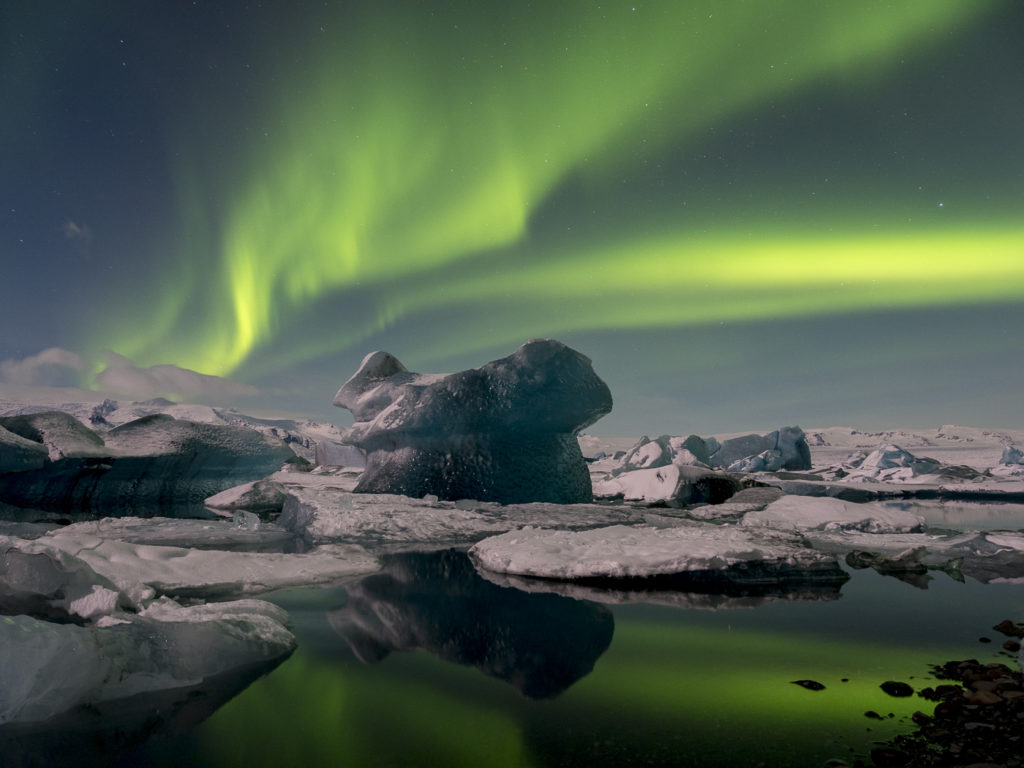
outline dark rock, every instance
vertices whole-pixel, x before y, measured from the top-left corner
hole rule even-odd
[[[1002,664],[982,664],[973,659],[964,661],[950,661],[932,668],[937,679],[955,681],[960,684],[946,684],[922,689],[921,695],[930,700],[939,700],[932,717],[919,712],[911,718],[918,728],[916,732],[899,736],[871,753],[872,760],[877,767],[896,764],[923,768],[927,766],[1019,766],[1023,764],[1021,725],[1024,720],[1024,675]],[[903,763],[893,763],[895,753],[902,755]]]
[[[888,695],[895,697],[907,697],[912,696],[914,692],[912,687],[906,683],[897,681],[886,681],[879,686]]]
[[[333,404],[351,410],[356,422],[344,435],[345,442],[360,447],[367,455],[367,465],[355,491],[372,493],[397,493],[420,498],[430,493],[448,501],[466,498],[512,503],[538,501],[573,503],[592,501],[590,478],[575,435],[612,409],[609,387],[594,373],[588,358],[556,341],[534,339],[508,356],[475,369],[444,375],[425,375],[408,372],[396,358],[382,351],[366,356],[358,372],[339,389]]]
[[[1024,626],[1016,624],[1007,618],[993,627],[993,629],[1009,637],[1024,638]]]

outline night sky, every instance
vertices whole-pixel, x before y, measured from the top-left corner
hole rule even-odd
[[[614,435],[765,430],[788,424],[861,427],[1024,426],[1024,3],[1013,0],[749,0],[634,2],[367,0],[363,2],[10,2],[0,5],[0,376],[5,387],[78,386],[140,398],[161,396],[234,405],[245,412],[271,408],[348,421],[329,401],[367,352],[385,348],[414,370],[437,372],[477,366],[534,337],[558,338],[589,356],[616,399],[615,409],[591,431]]]

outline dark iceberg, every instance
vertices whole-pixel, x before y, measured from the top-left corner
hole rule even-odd
[[[378,351],[367,356],[356,374],[340,388],[333,403],[352,412],[356,421],[343,438],[367,452],[367,466],[355,491],[371,493],[393,493],[416,497],[432,494],[449,501],[464,498],[512,503],[538,502],[579,503],[592,501],[591,481],[575,435],[611,410],[612,400],[608,386],[594,373],[589,359],[555,340],[531,340],[507,357],[459,373],[435,375],[409,372],[393,355]]]

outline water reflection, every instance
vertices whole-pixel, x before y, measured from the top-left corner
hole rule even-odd
[[[613,615],[604,606],[551,594],[532,594],[499,586],[480,578],[465,553],[449,550],[440,552],[399,554],[386,557],[384,570],[348,588],[348,601],[344,606],[328,613],[328,622],[364,663],[378,662],[396,650],[425,649],[443,659],[474,668],[511,684],[530,699],[553,698],[590,672],[611,643],[614,627]]]
[[[606,580],[602,583],[590,583],[541,579],[482,571],[483,578],[497,585],[535,594],[552,594],[610,605],[646,604],[667,606],[682,609],[718,610],[749,609],[779,601],[829,601],[840,599],[843,582],[805,583],[771,583],[737,585],[726,582],[711,583],[677,582],[653,579]]]

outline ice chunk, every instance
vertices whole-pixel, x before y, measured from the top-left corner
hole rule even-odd
[[[0,426],[25,438],[42,444],[47,448],[50,459],[54,461],[65,458],[101,457],[109,455],[102,438],[71,415],[58,411],[45,411],[37,413],[14,416],[0,417]]]
[[[232,670],[279,659],[295,648],[294,638],[284,625],[287,617],[281,609],[261,601],[250,600],[188,608],[165,601],[140,615],[123,614],[102,628],[50,623],[27,616],[0,616],[0,701],[0,724],[41,722],[74,709],[163,690],[187,687]]]
[[[875,502],[858,504],[829,497],[811,497],[787,495],[773,502],[763,509],[747,513],[741,522],[745,526],[756,526],[776,529],[801,531],[814,530],[855,530],[873,533],[923,532],[926,526],[923,518],[901,507]]]
[[[858,451],[846,458],[839,469],[834,468],[828,473],[847,482],[891,482],[925,484],[929,483],[975,481],[983,478],[986,474],[966,465],[947,465],[934,458],[919,457],[895,444],[884,444],[869,453]]]
[[[49,458],[49,451],[44,444],[23,437],[0,426],[0,475],[7,473],[18,472],[42,468]]]
[[[999,462],[1002,465],[1024,465],[1024,453],[1017,447],[1013,445],[1008,445],[1004,447]]]
[[[698,467],[670,464],[655,468],[630,471],[594,482],[594,494],[596,498],[622,498],[627,501],[642,501],[648,503],[692,504],[705,502],[714,504],[724,501],[740,489],[740,482],[726,473]]]
[[[614,526],[575,532],[526,528],[486,539],[472,546],[470,554],[479,567],[500,573],[563,580],[620,580],[671,577],[676,583],[704,583],[715,581],[736,584],[766,582],[815,582],[841,583],[848,578],[838,565],[834,556],[808,549],[798,535],[727,525],[694,523],[659,529],[642,526]]]
[[[905,467],[912,467],[917,460],[915,456],[897,445],[888,444],[879,447],[867,455],[859,464],[859,468],[863,470],[881,470]]]
[[[66,621],[79,621],[110,613],[118,606],[120,595],[112,582],[96,573],[85,563],[79,559],[61,552],[32,552],[30,547],[19,547],[16,539],[0,540],[0,614],[26,614],[39,618]],[[130,604],[126,597],[122,602]]]
[[[141,584],[148,585],[162,595],[214,598],[254,594],[278,588],[338,582],[378,570],[378,562],[361,548],[354,546],[337,546],[303,554],[240,552],[189,549],[178,547],[137,544],[94,536],[76,531],[59,531],[36,540],[17,543],[23,552],[48,554],[67,553],[81,560],[119,589],[126,590]]]
[[[227,489],[206,499],[204,503],[206,507],[225,512],[233,512],[237,510],[245,510],[256,513],[267,513],[280,512],[283,506],[286,494],[285,487],[282,483],[268,478],[264,478]]]
[[[714,438],[703,438],[693,435],[683,438],[663,435],[654,440],[644,437],[629,450],[617,465],[610,470],[612,475],[644,469],[656,468],[672,464],[705,466],[743,472],[811,469],[810,452],[803,431],[798,427],[784,427],[776,431],[763,435],[751,434],[727,439],[721,442]]]
[[[486,536],[510,530],[521,525],[544,525],[556,527],[575,528],[643,520],[643,512],[628,507],[590,504],[566,505],[542,502],[508,505],[471,500],[447,501],[429,497],[418,499],[399,495],[354,493],[338,487],[309,485],[291,487],[282,513],[277,522],[280,526],[301,536],[310,544],[329,542],[355,542],[374,548],[440,547],[469,544]]]
[[[208,550],[255,552],[295,552],[299,546],[296,537],[275,524],[262,522],[255,528],[237,527],[232,520],[210,520],[204,519],[119,517],[79,522],[59,529],[63,535],[81,534],[133,543]]]
[[[592,500],[589,476],[575,434],[611,410],[611,396],[606,384],[596,376],[587,357],[553,340],[532,340],[508,356],[475,369],[444,375],[411,374],[392,356],[380,351],[367,356],[358,371],[339,390],[333,403],[353,412],[356,421],[343,438],[367,452],[367,466],[355,490],[367,493],[397,493],[418,498],[431,493],[442,499],[474,498],[509,503],[544,501],[564,503],[586,502]]]
[[[754,456],[749,456],[732,463],[726,468],[731,472],[775,472],[783,467],[784,461],[782,453],[775,449],[770,449]]]
[[[1024,475],[1024,453],[1017,447],[1013,445],[1006,445],[1003,449],[998,465],[994,467],[990,470],[991,475],[998,477],[1004,477],[1011,478]]]
[[[108,514],[121,510],[151,511],[159,507],[198,505],[207,497],[236,484],[261,478],[279,469],[284,462],[296,460],[295,454],[281,441],[246,428],[205,424],[176,420],[168,416],[154,415],[121,426],[106,433],[105,457],[79,458],[65,457],[40,469],[12,474],[0,487],[0,500],[21,507],[67,512],[74,511]]]

